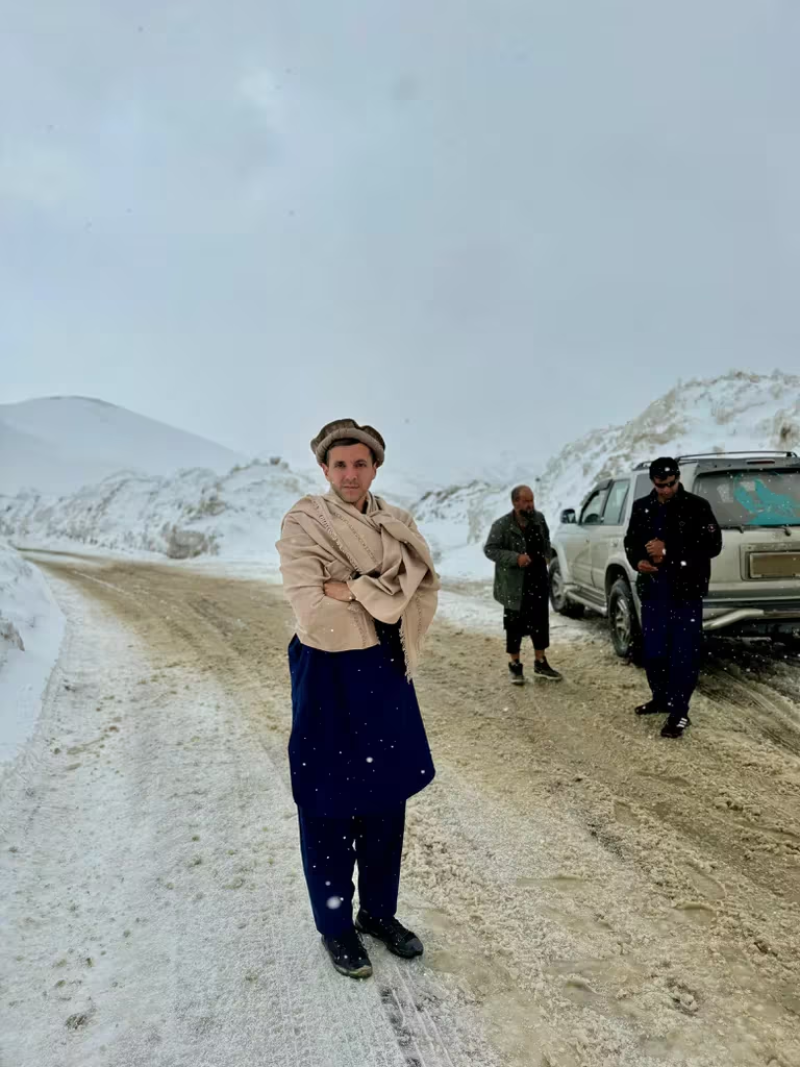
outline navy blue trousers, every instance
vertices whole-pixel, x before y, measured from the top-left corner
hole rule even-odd
[[[407,680],[399,627],[376,624],[381,643],[370,648],[330,653],[303,645],[295,635],[288,649],[292,686],[293,728],[288,746],[293,794],[296,804],[310,815],[338,818],[374,815],[396,808],[433,781],[435,771],[413,683]]]
[[[675,600],[668,585],[664,589],[653,588],[650,596],[642,604],[643,651],[648,680],[653,696],[671,715],[678,716],[687,714],[692,695],[698,683],[701,659],[703,608],[703,599]]]
[[[405,821],[405,803],[382,814],[362,815],[338,818],[305,814],[303,808],[298,808],[302,861],[317,930],[326,938],[337,938],[353,927],[352,904],[354,894],[353,873],[356,860],[359,868],[358,883],[360,905],[374,917],[391,918],[396,914]]]

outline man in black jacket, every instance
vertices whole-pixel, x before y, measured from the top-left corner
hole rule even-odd
[[[642,603],[642,627],[645,664],[653,699],[636,709],[637,714],[667,713],[669,717],[661,732],[662,737],[679,738],[690,721],[688,715],[690,699],[698,681],[702,640],[703,598],[708,591],[712,558],[720,554],[722,547],[721,531],[708,501],[686,491],[680,482],[680,470],[676,460],[666,457],[654,461],[649,470],[654,489],[650,495],[635,502],[625,540],[625,549],[630,565],[638,571],[637,587]]]

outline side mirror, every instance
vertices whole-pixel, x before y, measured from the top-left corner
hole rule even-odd
[[[562,511],[560,518],[561,524],[575,524],[577,520],[576,517],[576,513],[574,509],[569,508]]]

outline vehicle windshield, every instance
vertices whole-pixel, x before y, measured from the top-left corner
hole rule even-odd
[[[693,491],[708,500],[720,525],[724,527],[753,527],[800,526],[800,470],[725,471],[699,475],[694,484]]]

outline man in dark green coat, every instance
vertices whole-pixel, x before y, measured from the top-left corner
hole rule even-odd
[[[535,510],[533,491],[527,486],[517,486],[511,493],[513,510],[493,524],[483,551],[495,565],[494,598],[504,606],[504,625],[512,684],[524,684],[523,666],[520,659],[522,637],[531,636],[535,652],[534,676],[557,681],[562,676],[550,666],[545,655],[549,644],[549,572],[550,540],[548,526],[542,513]]]

